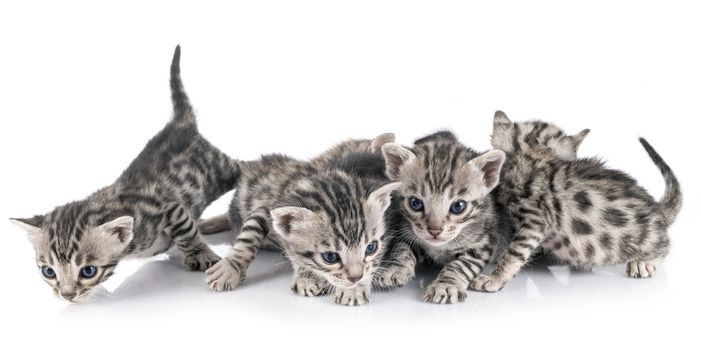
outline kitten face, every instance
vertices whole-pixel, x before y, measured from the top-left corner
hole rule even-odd
[[[567,135],[563,130],[556,126],[548,123],[537,121],[533,121],[513,123],[509,119],[503,112],[497,111],[494,117],[492,139],[492,147],[503,150],[506,152],[512,152],[520,150],[528,154],[539,154],[548,153],[565,160],[575,160],[577,157],[577,150],[581,143],[588,134],[590,130],[586,129],[575,135]]]
[[[481,200],[498,184],[500,171],[505,159],[504,152],[496,149],[479,156],[453,139],[438,140],[417,144],[414,152],[396,144],[387,144],[382,148],[386,163],[388,176],[393,180],[398,180],[402,184],[398,190],[402,208],[412,225],[414,232],[420,240],[431,246],[437,247],[446,244],[454,239],[476,218],[482,214]]]
[[[359,202],[346,198],[336,197],[332,203],[336,208],[317,207],[314,211],[304,207],[290,206],[280,207],[272,210],[273,226],[286,242],[287,255],[296,266],[306,268],[325,278],[334,286],[348,288],[371,280],[374,266],[378,264],[381,257],[383,248],[382,237],[385,231],[384,214],[391,201],[390,196],[393,190],[398,187],[399,183],[389,183],[371,193]]]
[[[92,294],[95,287],[110,277],[123,252],[133,237],[133,218],[124,216],[98,226],[88,227],[63,222],[51,222],[43,217],[37,217],[30,219],[12,219],[11,221],[27,231],[30,241],[35,249],[37,266],[40,274],[46,283],[52,287],[55,295],[70,302],[81,302],[87,300]]]

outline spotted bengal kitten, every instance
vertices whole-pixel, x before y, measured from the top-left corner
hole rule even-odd
[[[183,265],[189,270],[203,270],[220,260],[199,237],[196,221],[207,206],[221,195],[232,189],[240,173],[238,164],[209,143],[198,131],[195,115],[186,95],[180,77],[180,46],[175,49],[170,72],[170,84],[174,109],[173,118],[156,136],[152,138],[138,156],[113,184],[101,189],[84,199],[59,206],[47,214],[25,219],[11,219],[14,223],[26,230],[36,252],[36,262],[44,279],[59,297],[72,302],[84,301],[90,296],[95,287],[110,277],[120,260],[130,257],[147,257],[163,252],[174,244],[184,255]]]
[[[499,290],[518,273],[536,248],[542,247],[545,252],[578,269],[588,270],[592,267],[627,263],[627,276],[642,278],[652,277],[656,271],[656,263],[667,255],[670,242],[667,231],[681,208],[682,197],[679,183],[669,167],[648,142],[641,138],[640,142],[661,172],[666,182],[665,194],[658,203],[633,178],[621,171],[609,169],[601,160],[589,158],[579,159],[564,158],[549,146],[550,142],[564,133],[542,122],[512,123],[502,111],[494,115],[492,146],[507,153],[507,160],[502,177],[503,182],[496,195],[497,201],[505,206],[517,224],[517,230],[504,257],[499,261],[493,273],[477,277],[472,285],[474,289],[491,292]]]
[[[283,251],[293,264],[295,274],[292,290],[298,294],[308,296],[332,294],[336,303],[347,305],[362,305],[369,301],[373,272],[383,255],[385,227],[384,214],[391,201],[391,193],[399,184],[387,181],[382,174],[382,166],[378,174],[375,167],[356,167],[349,163],[362,164],[363,151],[353,156],[352,149],[373,151],[372,142],[356,143],[348,147],[340,146],[314,160],[307,162],[280,155],[267,155],[256,161],[242,163],[240,180],[229,210],[229,225],[202,223],[206,227],[230,227],[239,232],[230,254],[208,270],[206,281],[210,288],[216,291],[232,290],[243,281],[247,270],[259,249],[265,247]],[[343,154],[338,159],[330,153]]]
[[[504,152],[497,150],[479,153],[461,144],[451,132],[440,132],[418,140],[411,149],[389,142],[382,147],[389,179],[402,182],[396,193],[397,204],[408,223],[399,232],[401,238],[395,242],[394,255],[386,261],[398,261],[383,267],[376,280],[376,285],[383,288],[401,286],[413,278],[417,256],[444,266],[438,276],[425,291],[424,300],[436,303],[452,303],[464,301],[468,287],[473,278],[479,274],[494,255],[505,245],[506,235],[500,232],[499,212],[489,194],[499,182],[500,171],[505,158]]]

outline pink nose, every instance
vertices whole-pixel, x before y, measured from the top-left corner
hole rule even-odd
[[[442,230],[443,229],[437,229],[429,228],[428,231],[434,238],[438,237],[441,234]]]

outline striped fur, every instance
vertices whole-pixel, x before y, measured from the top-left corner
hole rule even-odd
[[[27,231],[35,249],[38,268],[50,267],[56,273],[56,277],[43,279],[53,288],[55,293],[67,300],[75,302],[86,300],[97,285],[111,276],[119,261],[124,258],[151,256],[165,251],[174,243],[183,254],[185,267],[189,270],[204,270],[220,259],[200,239],[196,223],[202,212],[210,203],[234,187],[240,172],[239,165],[208,142],[198,131],[194,112],[183,89],[179,70],[180,48],[176,47],[171,67],[171,87],[174,110],[173,118],[158,134],[151,139],[140,154],[113,184],[101,189],[84,199],[57,207],[49,213],[28,219],[12,219]],[[81,277],[80,270],[87,266],[97,267],[97,274],[90,278]]]
[[[390,193],[399,184],[391,183],[384,177],[381,157],[379,170],[355,166],[372,157],[373,140],[347,142],[315,159],[307,162],[280,155],[265,155],[259,160],[242,163],[241,179],[229,209],[229,224],[237,234],[231,253],[207,271],[207,284],[215,291],[231,290],[244,281],[247,269],[255,258],[258,250],[265,247],[283,251],[295,269],[295,280],[291,289],[297,294],[309,296],[332,293],[337,304],[360,305],[369,302],[372,273],[381,260],[385,232],[384,213],[390,203]],[[327,252],[337,253],[340,261],[332,263],[325,262],[321,255]],[[373,241],[378,243],[377,251],[366,255],[366,249]],[[216,225],[203,221],[202,227],[224,227],[219,216]]]
[[[499,231],[499,213],[489,193],[499,183],[499,173],[505,157],[502,151],[492,151],[481,154],[463,145],[449,132],[438,132],[415,142],[412,150],[396,144],[388,144],[382,147],[389,178],[403,183],[396,193],[398,207],[407,223],[400,227],[399,238],[393,249],[395,255],[388,258],[388,266],[381,269],[385,276],[378,276],[376,284],[381,287],[392,287],[406,283],[413,276],[416,256],[444,266],[441,272],[425,291],[424,300],[436,303],[452,303],[465,301],[468,286],[505,243],[504,234]],[[462,201],[465,205],[464,210],[451,212],[451,208]],[[414,206],[417,200],[422,203],[420,208]]]
[[[499,290],[527,263],[534,250],[541,247],[544,252],[579,270],[588,270],[592,267],[627,263],[629,277],[650,278],[655,274],[657,262],[667,255],[670,241],[666,231],[681,207],[681,193],[679,184],[669,167],[645,140],[640,141],[663,174],[667,187],[664,197],[658,203],[626,173],[608,168],[598,159],[574,159],[564,157],[550,146],[556,139],[567,137],[562,131],[551,125],[540,122],[513,123],[500,111],[495,116],[492,145],[507,152],[508,158],[502,178],[503,182],[496,192],[497,201],[506,207],[518,227],[505,255],[491,275],[482,275],[471,285],[474,289],[491,292]]]

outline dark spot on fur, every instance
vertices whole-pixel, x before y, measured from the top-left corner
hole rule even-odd
[[[587,210],[593,206],[592,202],[588,194],[584,191],[579,191],[581,192],[576,193],[574,197],[574,199],[577,204],[579,210],[583,212],[589,211]]]
[[[608,233],[604,233],[599,238],[601,246],[606,249],[609,250],[613,247],[613,241],[611,235]]]
[[[592,243],[588,243],[586,247],[585,254],[585,255],[588,259],[592,259],[594,257],[596,250],[593,244]]]
[[[592,226],[588,223],[580,219],[573,219],[571,222],[571,227],[573,232],[580,235],[587,235],[592,234],[593,230]]]
[[[624,212],[618,209],[614,208],[607,208],[603,213],[603,219],[607,222],[614,226],[621,227],[626,225],[629,221]]]

